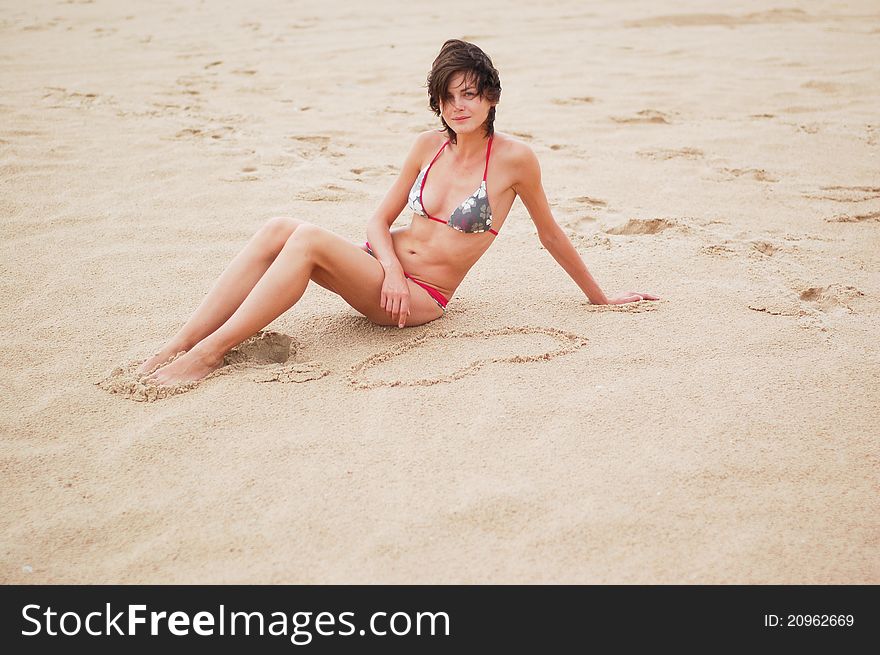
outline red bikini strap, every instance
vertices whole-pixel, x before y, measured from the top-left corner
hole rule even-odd
[[[487,149],[486,165],[485,165],[483,181],[486,181],[490,153],[491,151],[492,142],[494,135],[489,138]]]
[[[422,195],[424,186],[431,167],[438,157],[439,157],[443,150],[450,141],[447,139],[438,151],[425,171],[419,191],[419,202],[425,215],[430,218],[443,222],[441,219],[435,219],[430,215],[424,207],[422,200]]]
[[[444,149],[450,142],[449,140],[446,140],[434,157],[429,165],[428,169],[429,169],[440,155]],[[427,172],[426,170],[426,174],[427,176]]]

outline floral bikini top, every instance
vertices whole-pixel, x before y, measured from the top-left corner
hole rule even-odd
[[[484,175],[480,187],[457,207],[448,220],[434,217],[427,213],[422,204],[422,194],[426,178],[431,167],[450,141],[445,142],[426,169],[422,170],[415,181],[408,198],[408,206],[416,213],[427,218],[444,223],[453,228],[466,233],[479,233],[487,231],[497,236],[498,231],[491,229],[492,217],[487,192],[486,177],[493,136],[488,141]]]

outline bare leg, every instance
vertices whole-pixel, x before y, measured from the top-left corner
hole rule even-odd
[[[179,352],[185,352],[219,327],[236,311],[278,255],[289,237],[303,223],[291,218],[277,217],[269,220],[256,233],[225,269],[196,310],[180,330],[156,353],[145,361],[136,372],[140,375],[147,373]]]
[[[310,255],[310,240],[306,234],[299,238],[301,233],[307,233],[308,229],[299,229],[285,244],[280,252],[244,300],[222,325],[195,345],[183,356],[146,377],[147,381],[165,385],[171,385],[201,379],[220,366],[224,356],[231,348],[253,335],[287,310],[301,298],[310,280],[314,264]]]
[[[311,280],[341,296],[350,305],[374,323],[380,325],[396,325],[399,321],[380,306],[381,292],[386,273],[380,263],[357,245],[319,226],[303,222],[287,240],[280,252],[250,293],[226,322],[180,357],[146,377],[147,381],[163,385],[173,385],[202,379],[220,366],[226,353],[235,346],[256,333],[288,309],[301,298]],[[420,325],[440,317],[443,313],[424,289],[409,280],[411,299],[408,326]]]

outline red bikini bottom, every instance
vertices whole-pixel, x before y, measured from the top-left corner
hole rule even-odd
[[[435,302],[445,311],[448,301],[443,294],[436,289],[428,285],[418,281],[413,278],[408,274],[404,272],[405,277],[411,280],[416,284],[425,289]],[[375,257],[368,241],[365,244],[369,254]]]

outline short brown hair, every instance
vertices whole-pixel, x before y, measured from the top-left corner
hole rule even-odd
[[[498,73],[487,54],[479,47],[471,43],[456,39],[450,39],[445,42],[433,63],[427,81],[430,109],[439,117],[451,142],[456,144],[456,134],[441,116],[440,101],[450,101],[451,97],[448,90],[450,80],[458,73],[464,73],[467,79],[475,84],[477,94],[486,98],[491,102],[496,103],[500,100],[501,86]],[[487,119],[483,125],[486,138],[494,134],[495,106],[489,110]]]

